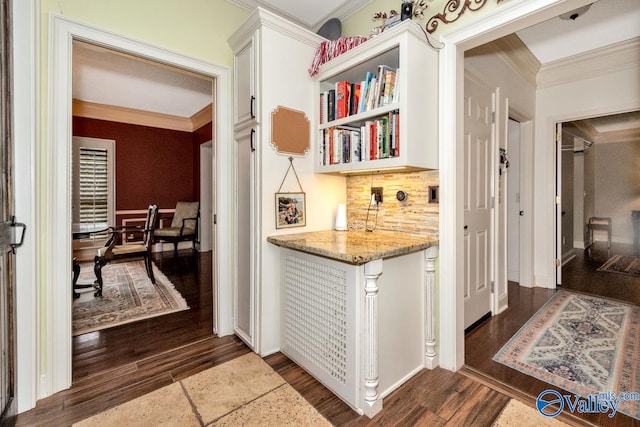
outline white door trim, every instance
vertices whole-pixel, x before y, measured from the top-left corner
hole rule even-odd
[[[37,388],[39,371],[38,342],[38,328],[40,324],[37,277],[40,277],[40,259],[36,250],[36,236],[40,235],[36,214],[36,182],[35,175],[37,150],[36,143],[39,133],[39,72],[38,49],[40,32],[37,18],[40,10],[39,1],[33,0],[12,1],[13,67],[13,93],[21,95],[12,97],[14,150],[13,154],[15,205],[16,220],[27,224],[23,246],[16,251],[16,386],[17,412],[21,413],[35,407],[38,396]]]
[[[216,162],[216,180],[219,184],[216,195],[216,206],[220,209],[217,213],[219,224],[230,224],[233,217],[231,198],[233,192],[231,174],[232,155],[229,124],[231,82],[229,69],[177,53],[155,45],[83,23],[58,14],[50,14],[50,30],[48,98],[48,129],[43,161],[47,171],[46,186],[42,188],[44,204],[42,223],[49,234],[44,237],[43,253],[49,254],[42,260],[45,270],[43,284],[45,309],[43,313],[45,329],[40,333],[44,354],[39,356],[45,365],[45,376],[39,394],[42,398],[71,386],[71,287],[71,271],[69,264],[71,253],[71,219],[70,169],[72,128],[71,123],[72,106],[71,87],[72,40],[77,39],[126,52],[210,76],[216,80],[215,103],[221,108],[216,108],[216,139],[217,143]],[[215,281],[218,285],[215,312],[217,316],[218,335],[233,334],[231,303],[232,267],[231,256],[233,245],[231,227],[220,227],[216,234],[218,250],[214,259]]]
[[[589,3],[591,0],[523,0],[509,3],[468,24],[462,24],[453,30],[440,35],[445,47],[440,51],[439,68],[439,133],[440,145],[439,156],[441,193],[440,204],[440,259],[456,261],[440,263],[440,364],[444,369],[457,370],[464,364],[464,326],[463,291],[464,281],[462,261],[463,257],[463,185],[458,168],[458,160],[463,154],[463,131],[462,108],[464,65],[463,51],[483,44]]]

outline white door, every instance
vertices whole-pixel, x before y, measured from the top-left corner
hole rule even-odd
[[[560,286],[562,275],[562,266],[560,261],[562,254],[562,203],[561,199],[562,189],[562,123],[556,123],[556,130],[555,138],[556,148],[556,195],[555,199],[556,207],[556,254],[555,258],[556,270],[556,284]]]
[[[235,138],[235,146],[236,202],[236,219],[235,226],[237,239],[236,244],[236,276],[234,294],[234,331],[248,346],[255,350],[255,309],[254,305],[255,295],[255,250],[256,246],[254,229],[255,223],[254,213],[256,204],[255,197],[255,186],[256,130],[252,127],[236,133]]]
[[[508,130],[509,163],[510,163],[508,174],[507,205],[507,276],[508,280],[520,283],[520,218],[524,213],[521,208],[520,199],[521,192],[520,185],[520,123],[512,119],[509,119]]]
[[[491,311],[491,282],[493,278],[493,231],[492,227],[493,217],[493,172],[495,165],[492,118],[493,108],[493,93],[470,79],[465,77],[464,170],[464,217],[465,223],[464,228],[465,277],[464,296],[465,318],[464,324],[466,329]]]
[[[204,252],[211,251],[213,246],[213,199],[215,201],[213,179],[214,179],[213,166],[213,147],[212,140],[200,145],[200,204],[199,245],[199,251]]]

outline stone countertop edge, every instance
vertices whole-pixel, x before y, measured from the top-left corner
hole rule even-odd
[[[420,251],[439,244],[438,238],[434,236],[414,234],[402,232],[378,231],[369,232],[363,231],[341,231],[327,230],[321,231],[287,234],[268,236],[267,241],[275,245],[356,265],[361,265],[374,260],[394,257]]]

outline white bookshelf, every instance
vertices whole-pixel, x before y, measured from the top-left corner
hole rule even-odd
[[[437,112],[438,98],[438,52],[427,42],[427,36],[417,24],[411,21],[406,21],[324,64],[315,79],[315,95],[318,100],[315,113],[315,136],[314,141],[315,173],[352,174],[391,171],[402,171],[438,169],[438,116]],[[387,115],[393,111],[398,111],[400,119],[399,134],[399,156],[371,160],[332,164],[322,164],[321,147],[321,130],[337,126],[361,127],[365,122]],[[320,123],[320,94],[335,86],[336,82],[344,80],[353,83],[363,81],[367,72],[377,73],[378,66],[382,64],[397,70],[397,84],[398,97],[396,102],[326,123]]]

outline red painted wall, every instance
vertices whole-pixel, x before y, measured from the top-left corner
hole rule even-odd
[[[212,122],[205,125],[194,131],[193,136],[193,156],[194,166],[193,171],[194,189],[194,193],[197,198],[199,198],[200,192],[200,145],[212,140]]]
[[[173,209],[178,201],[199,201],[199,179],[194,181],[194,169],[199,167],[199,152],[194,154],[194,134],[192,133],[78,117],[73,117],[73,135],[78,136],[112,139],[116,141],[116,210],[132,210],[145,209],[151,203],[156,203],[162,209]]]

